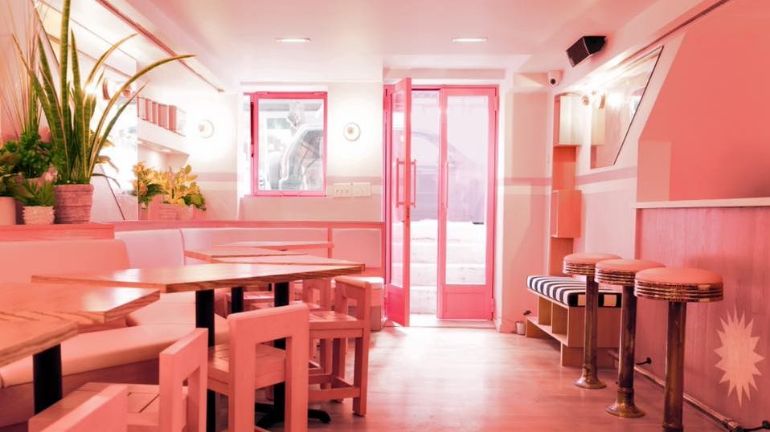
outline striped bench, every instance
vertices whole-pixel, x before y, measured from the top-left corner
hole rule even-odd
[[[534,338],[552,338],[560,343],[561,366],[581,367],[582,361],[584,330],[585,280],[569,277],[532,275],[527,278],[528,290],[538,296],[537,316],[527,316],[526,329],[526,336]],[[599,367],[614,367],[614,360],[609,355],[609,351],[618,347],[620,324],[620,315],[621,295],[620,291],[604,286],[600,286],[598,321],[597,349],[598,363]]]
[[[540,295],[544,296],[569,307],[580,307],[585,306],[585,281],[570,277],[544,276],[529,276],[527,280],[528,289]],[[600,287],[599,292],[599,307],[620,307],[621,303],[621,293],[617,290]]]

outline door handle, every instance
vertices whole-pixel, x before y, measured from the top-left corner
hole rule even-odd
[[[405,162],[397,158],[396,160],[395,175],[394,183],[396,190],[395,196],[396,202],[396,207],[404,205],[404,201],[401,200],[401,181],[400,168]]]
[[[411,162],[412,166],[412,183],[411,206],[416,208],[417,194],[417,163],[416,159]]]
[[[447,209],[449,208],[449,192],[450,194],[449,185],[449,163],[447,160],[444,165],[444,179],[443,183],[444,193],[444,208]]]

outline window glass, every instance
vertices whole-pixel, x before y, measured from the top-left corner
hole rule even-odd
[[[256,122],[258,184],[256,192],[299,194],[307,193],[324,194],[325,112],[325,99],[321,97],[317,98],[287,98],[279,96],[255,96]]]

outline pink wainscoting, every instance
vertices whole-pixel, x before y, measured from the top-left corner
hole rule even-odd
[[[334,257],[364,262],[367,267],[366,274],[382,275],[385,267],[384,259],[385,227],[383,222],[343,221],[232,221],[194,220],[192,221],[137,221],[115,222],[115,232],[175,229],[185,229],[248,228],[265,232],[261,234],[254,232],[248,239],[279,240],[318,240],[331,241],[335,244],[330,255]],[[223,241],[243,240],[243,238],[230,238],[231,233],[224,233]],[[206,239],[202,239],[203,243],[187,245],[184,247],[210,247],[205,243]],[[312,253],[326,255],[327,250],[320,250]]]
[[[638,257],[658,261],[671,266],[693,266],[715,271],[723,276],[725,285],[725,300],[719,303],[707,304],[690,304],[688,308],[686,344],[686,391],[722,413],[747,426],[757,424],[768,418],[770,403],[770,295],[770,207],[740,208],[644,209],[638,211]],[[642,359],[649,355],[653,359],[652,372],[663,377],[665,361],[666,304],[640,298],[638,315],[637,358]],[[720,363],[724,349],[728,349],[726,364]]]
[[[91,224],[41,225],[22,225],[0,226],[0,241],[19,241],[42,240],[83,240],[112,239],[114,236],[114,229],[112,224],[89,223]]]

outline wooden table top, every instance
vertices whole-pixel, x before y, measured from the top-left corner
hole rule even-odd
[[[278,265],[256,265],[246,264],[217,263],[213,264],[205,264],[158,268],[128,269],[105,272],[47,275],[37,275],[32,277],[34,282],[47,282],[88,284],[98,286],[121,286],[153,288],[168,292],[195,291],[263,283],[278,283],[299,280],[327,278],[359,272],[359,266],[346,266]]]
[[[346,260],[308,255],[280,255],[276,256],[237,257],[214,258],[212,262],[229,263],[264,264],[291,265],[308,265],[357,266],[360,273],[366,269],[364,264]]]
[[[24,321],[6,321],[0,318],[0,366],[4,366],[13,362],[53,347],[65,340],[77,334],[77,326],[74,322],[62,320]]]
[[[197,259],[213,263],[216,258],[234,257],[257,257],[283,255],[298,255],[302,252],[281,251],[281,250],[257,248],[243,247],[234,247],[218,246],[210,249],[202,250],[185,250],[185,256],[190,258]]]
[[[97,287],[85,285],[26,283],[1,283],[0,288],[0,317],[18,316],[27,319],[36,319],[57,318],[73,321],[81,325],[97,325],[121,318],[138,309],[159,300],[160,294],[158,289],[114,287]]]
[[[267,249],[282,250],[287,251],[291,250],[312,249],[333,249],[333,243],[328,241],[243,241],[241,242],[236,242],[223,245],[229,247],[246,247]]]

